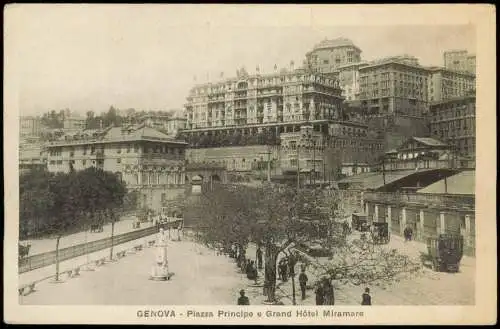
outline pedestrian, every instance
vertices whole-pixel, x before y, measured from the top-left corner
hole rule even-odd
[[[288,278],[288,260],[285,258],[284,258],[281,267],[282,265],[282,278],[283,282],[287,282]]]
[[[405,243],[406,242],[411,240],[411,231],[410,227],[406,226],[404,230]]]
[[[411,241],[413,236],[413,231],[412,227],[409,227],[408,230],[408,241]]]
[[[260,246],[259,246],[256,252],[256,256],[257,260],[258,269],[262,269],[263,267],[263,254],[261,249]]]
[[[305,273],[305,269],[303,268],[299,276],[299,282],[302,295],[302,299],[303,301],[306,297],[306,287],[308,280],[308,278],[306,274]]]
[[[335,300],[334,297],[334,289],[331,280],[327,278],[325,278],[324,283],[324,305],[334,305]]]
[[[371,305],[371,299],[370,290],[369,288],[365,288],[365,292],[362,294],[362,298],[361,305]]]
[[[245,297],[245,292],[242,288],[242,290],[240,290],[240,296],[237,301],[237,305],[250,305],[249,300],[249,299],[246,295]]]
[[[283,281],[284,276],[283,269],[283,259],[281,259],[278,264],[278,276],[281,281]]]
[[[316,285],[315,293],[316,297],[316,305],[323,305],[324,303],[324,293],[323,286],[320,281]]]

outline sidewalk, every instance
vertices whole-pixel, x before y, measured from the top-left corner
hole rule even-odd
[[[66,271],[72,270],[80,266],[87,264],[91,264],[93,268],[92,262],[104,258],[109,262],[110,248],[106,248],[97,252],[77,257],[60,262],[59,267],[59,272],[62,273]],[[56,274],[56,265],[53,264],[48,266],[20,274],[18,284],[19,286],[46,279]],[[137,245],[143,244],[144,249],[147,245],[147,241],[154,240],[155,236],[153,235],[130,241],[113,247],[113,254],[114,258],[118,252],[130,249]]]
[[[61,238],[59,248],[64,248],[84,243],[98,240],[112,236],[111,235],[111,223],[110,223],[103,226],[103,232],[96,233],[92,233],[88,231],[75,233]],[[24,240],[19,242],[24,245],[29,243],[31,246],[30,251],[28,256],[31,256],[55,250],[56,243],[56,239],[33,239],[29,240]],[[132,225],[133,219],[129,217],[124,217],[119,221],[115,222],[114,233],[116,235],[133,231]],[[148,222],[146,223],[141,223],[141,228],[149,227],[154,224]]]

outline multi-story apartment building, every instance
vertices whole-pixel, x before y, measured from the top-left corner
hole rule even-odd
[[[457,71],[450,69],[439,67],[429,67],[428,93],[430,102],[437,102],[451,98],[460,97],[470,94],[475,88],[475,74],[464,71]]]
[[[444,66],[445,68],[453,71],[466,72],[473,74],[475,74],[476,70],[476,56],[472,54],[469,54],[467,50],[448,50],[450,51],[445,51],[443,55],[444,59]]]
[[[338,77],[341,89],[342,89],[342,94],[348,102],[359,100],[360,87],[359,82],[359,68],[369,65],[365,62],[358,62],[344,65],[337,67]]]
[[[430,128],[432,136],[440,139],[453,146],[454,150],[462,156],[475,158],[475,147],[476,143],[475,136],[475,125],[476,99],[475,95],[454,98],[430,104]]]
[[[72,114],[69,115],[64,117],[63,122],[63,126],[64,130],[69,131],[75,131],[82,130],[86,128],[86,118],[82,117]]]
[[[191,91],[186,105],[187,119],[186,133],[190,134],[211,131],[218,133],[240,127],[249,129],[254,128],[272,127],[283,131],[285,126],[290,126],[306,120],[319,121],[340,118],[343,99],[338,81],[315,73],[310,73],[303,69],[298,69],[293,71],[282,71],[278,73],[262,75],[258,74],[249,75],[243,70],[239,71],[237,77],[216,83],[197,85]]]
[[[130,189],[139,191],[142,196],[141,205],[155,209],[159,209],[164,201],[177,195],[182,192],[185,181],[185,153],[186,143],[173,139],[166,135],[144,125],[137,126],[113,127],[100,132],[83,133],[75,135],[71,138],[67,136],[61,140],[47,143],[48,155],[47,169],[52,172],[68,172],[72,170],[82,170],[92,166],[100,169],[118,174]]]
[[[293,172],[297,172],[297,167],[301,172],[314,173],[313,177],[326,179],[335,178],[341,171],[344,164],[352,162],[360,163],[375,162],[377,157],[383,154],[384,146],[383,139],[370,136],[365,125],[349,122],[336,122],[329,125],[329,130],[327,134],[322,133],[314,130],[313,126],[305,125],[300,127],[300,131],[285,133],[280,134],[281,142],[280,153],[281,167],[282,171]]]
[[[167,121],[166,131],[168,135],[176,136],[179,132],[185,129],[187,124],[187,118],[183,115],[182,115],[178,113],[175,115]]]
[[[140,123],[144,123],[146,126],[151,127],[155,129],[161,129],[165,130],[167,128],[168,122],[171,118],[171,114],[167,113],[160,114],[158,113],[148,113],[139,117],[138,120]]]
[[[356,46],[352,41],[346,38],[337,38],[330,40],[326,39],[314,46],[313,50],[312,50],[306,54],[306,62],[309,68],[313,71],[335,76],[336,70],[339,66],[361,62],[361,49]]]
[[[21,173],[37,168],[45,168],[47,165],[47,157],[48,155],[46,149],[42,143],[25,143],[21,142],[19,146],[19,168]]]
[[[39,136],[43,130],[43,126],[39,117],[29,116],[21,116],[20,119],[20,136],[22,137]]]
[[[417,59],[407,55],[402,56],[390,57],[368,63],[370,64],[359,68],[360,86],[360,96],[361,104],[365,111],[370,114],[381,115],[396,114],[419,117],[423,116],[427,110],[428,93],[427,86],[427,81],[428,73],[427,69],[419,65]]]

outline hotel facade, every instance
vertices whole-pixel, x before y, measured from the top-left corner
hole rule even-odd
[[[140,195],[140,202],[142,206],[158,210],[166,200],[174,198],[184,193],[185,175],[185,150],[187,143],[175,140],[145,125],[139,126],[117,127],[109,128],[101,132],[83,133],[75,135],[70,138],[66,136],[61,140],[47,143],[47,169],[51,172],[68,172],[72,170],[81,170],[92,167],[115,173],[124,181],[128,189],[138,191]]]

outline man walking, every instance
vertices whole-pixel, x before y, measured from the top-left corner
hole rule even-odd
[[[299,276],[299,282],[302,296],[302,300],[304,300],[306,297],[306,287],[308,280],[308,278],[306,274],[305,273],[305,268],[302,268],[301,272]]]
[[[370,290],[369,288],[365,288],[365,292],[362,295],[362,300],[361,305],[371,305],[371,301]]]
[[[260,247],[261,246],[259,246],[256,252],[256,256],[257,260],[258,269],[262,269],[263,268],[262,264],[263,262],[263,258],[262,251]]]
[[[242,290],[240,290],[240,296],[237,301],[237,305],[250,305],[249,300],[249,299],[246,295],[245,297],[245,292],[242,288]]]

